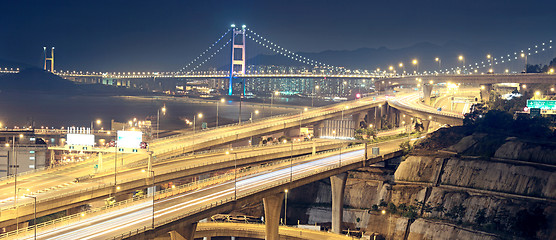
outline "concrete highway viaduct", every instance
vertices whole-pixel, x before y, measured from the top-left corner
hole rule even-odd
[[[422,118],[426,121],[432,120],[457,125],[460,119],[435,113],[425,112],[394,104],[390,105],[380,96],[378,100],[369,98],[320,108],[295,115],[282,116],[266,119],[259,122],[236,125],[200,132],[192,137],[199,139],[193,145],[190,136],[184,135],[158,140],[158,144],[167,146],[169,142],[176,143],[180,146],[174,150],[163,151],[161,147],[155,148],[155,156],[176,156],[197,149],[204,149],[255,136],[255,139],[262,134],[281,132],[297,135],[300,127],[313,125],[316,130],[315,135],[319,137],[320,125],[325,121],[332,119],[340,119],[341,122],[345,121],[360,122],[377,127],[383,126],[387,118],[396,125],[400,125],[404,118],[413,115]],[[91,190],[73,192],[74,194],[64,195],[63,199],[52,198],[50,202],[42,202],[38,207],[39,216],[81,205],[94,199],[100,199],[116,192],[115,184],[111,183]],[[201,173],[231,168],[231,161],[215,164],[209,164],[193,169],[188,168],[161,176],[157,176],[157,182],[161,182]],[[310,153],[315,151],[314,146],[303,149],[298,149],[293,153],[287,150],[260,158],[255,157],[248,160],[240,160],[239,165],[284,157],[293,154],[297,155]],[[119,192],[127,192],[150,186],[149,181],[142,177],[132,181],[118,183],[121,189]],[[345,172],[353,167],[344,166],[327,174],[319,175],[318,179],[335,176],[331,178],[333,183],[338,181],[345,185]],[[257,195],[259,199],[266,198],[265,205],[278,204],[273,200],[284,188],[277,188]],[[22,221],[32,219],[33,206],[28,204],[18,208],[17,211]],[[2,209],[0,217],[3,221],[2,225],[8,225],[15,217],[15,209]],[[198,134],[206,134],[214,136],[211,131],[229,132],[229,129],[237,133],[205,139],[199,138]],[[287,187],[291,188],[299,186],[314,181],[313,177],[304,180],[300,180]],[[366,164],[372,164],[378,160],[377,159],[365,161]],[[333,186],[334,191],[343,192],[343,187],[337,188]],[[211,210],[210,214],[220,213],[224,210]],[[332,230],[339,231],[339,225],[335,224]],[[250,199],[244,201],[257,201],[257,199]],[[203,217],[209,216],[204,213]],[[431,116],[436,116],[431,120]]]

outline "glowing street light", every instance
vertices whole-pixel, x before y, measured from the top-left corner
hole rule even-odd
[[[225,99],[223,98],[221,99],[219,100],[221,101],[217,101],[216,104],[217,107],[216,112],[216,127],[218,127],[219,119],[219,103],[224,103],[225,101]]]
[[[520,56],[525,59],[525,68],[524,73],[527,73],[527,71],[528,57],[526,53],[521,53]]]
[[[439,72],[441,69],[441,60],[438,56],[437,58],[436,56],[435,61],[438,62],[439,66]]]
[[[465,66],[465,59],[463,55],[459,55],[458,58],[458,60],[463,62],[462,68],[462,72],[464,70]]]
[[[419,71],[419,67],[417,58],[416,60],[415,58],[412,62],[412,64],[416,66],[416,73],[420,72]]]
[[[160,112],[161,110],[164,116],[166,112],[166,110],[165,103],[161,109],[158,109],[157,114],[157,134],[156,138],[158,139],[159,137],[159,133],[160,117]]]
[[[275,96],[277,96],[281,93],[277,91],[275,91],[271,97],[271,101],[270,112],[270,116],[272,116],[272,112],[273,108],[272,108],[274,97]]]

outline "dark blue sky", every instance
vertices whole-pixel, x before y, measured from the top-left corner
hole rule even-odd
[[[500,0],[490,1],[461,1],[439,0],[413,1],[404,0],[392,1],[340,1],[312,0],[248,1],[218,1],[210,0],[187,1],[3,1],[0,17],[0,59],[15,61],[38,65],[42,63],[42,46],[56,46],[56,69],[78,69],[96,71],[166,71],[177,70],[184,66],[227,30],[231,23],[246,24],[255,31],[294,51],[315,52],[327,50],[349,50],[364,47],[378,47],[399,48],[426,41],[438,44],[455,41],[467,44],[494,44],[508,46],[510,51],[551,39],[556,35],[556,1],[543,0],[533,1]]]

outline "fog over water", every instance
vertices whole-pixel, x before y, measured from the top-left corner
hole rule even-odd
[[[215,102],[207,103],[193,102],[178,98],[174,100],[155,100],[151,98],[96,96],[70,96],[23,93],[19,94],[13,93],[0,93],[0,122],[7,127],[30,125],[33,120],[36,127],[46,126],[58,128],[72,126],[90,127],[91,121],[102,120],[101,127],[95,124],[95,128],[103,127],[108,130],[112,119],[118,122],[126,122],[134,118],[142,121],[148,116],[153,116],[156,120],[157,110],[166,105],[167,112],[164,116],[161,112],[160,129],[179,129],[185,127],[185,118],[192,120],[194,115],[198,113],[203,113],[202,122],[208,122],[209,126],[214,126],[216,119],[216,106]],[[239,103],[231,101],[219,104],[219,125],[236,122],[238,121]],[[248,121],[252,112],[259,110],[259,114],[255,115],[255,119],[270,116],[270,106],[243,102],[242,107],[242,121]],[[280,108],[274,107],[273,115],[289,113],[299,111],[290,107]],[[276,99],[276,103],[281,101]],[[202,123],[198,120],[198,124]]]

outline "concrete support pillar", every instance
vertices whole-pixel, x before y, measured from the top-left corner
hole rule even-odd
[[[372,109],[370,109],[367,113],[367,117],[365,121],[366,121],[367,125],[367,127],[371,127],[371,123],[373,128],[374,126],[375,128],[375,124],[374,111],[375,111],[373,107]]]
[[[424,131],[423,129],[424,132],[428,132],[429,127],[430,123],[430,120],[422,120],[423,127]]]
[[[430,101],[433,85],[429,84],[424,84],[422,85],[423,95],[424,102],[426,105],[430,105]]]
[[[312,148],[312,155],[315,155],[316,153],[316,141],[313,141]]]
[[[352,114],[352,119],[355,124],[355,129],[357,129],[361,128],[361,122],[363,122],[368,123],[365,118],[365,112],[358,112],[360,113],[356,113]]]
[[[493,89],[493,88],[492,84],[484,84],[480,86],[481,99],[483,102],[487,102],[490,101],[490,93]]]
[[[341,228],[342,220],[343,216],[343,212],[344,194],[346,181],[347,177],[347,173],[343,173],[330,177],[332,195],[332,232],[340,234],[342,229]]]
[[[385,91],[386,88],[385,81],[375,81],[375,88],[376,90],[381,92]]]
[[[194,240],[194,234],[196,230],[197,224],[197,222],[196,222],[192,224],[189,224],[180,228],[179,227],[177,231],[171,231],[169,232],[171,240]]]
[[[262,136],[253,136],[251,141],[251,145],[254,146],[258,146],[260,144],[262,140]]]
[[[290,128],[285,130],[284,132],[284,136],[292,138],[293,137],[298,137],[300,135],[300,131],[299,127],[293,127],[295,128]]]
[[[380,105],[379,110],[377,117],[378,115],[378,123],[377,125],[379,129],[383,128],[385,126],[385,122],[384,122],[382,117],[385,116],[387,116],[387,104],[384,104]],[[385,119],[386,121],[386,118]]]
[[[313,126],[313,135],[315,138],[319,138],[321,135],[322,122],[317,122],[319,123],[314,123]]]
[[[401,123],[402,121],[400,111],[396,109],[393,109],[394,117],[393,115],[394,119],[395,125],[399,127],[400,125],[401,127]]]
[[[381,129],[382,127],[382,117],[381,119],[382,112],[382,108],[380,107],[375,107],[374,110],[374,125],[376,129]]]
[[[263,198],[264,209],[265,213],[265,240],[279,240],[279,230],[280,218],[281,208],[284,197],[284,193],[278,193],[280,194],[273,195]]]

